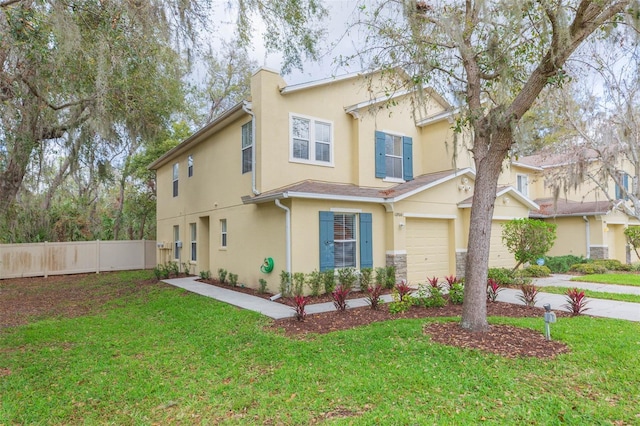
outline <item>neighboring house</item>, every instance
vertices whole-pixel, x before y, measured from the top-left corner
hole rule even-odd
[[[520,158],[511,162],[509,170],[502,175],[500,182],[505,185],[514,185],[522,193],[535,201],[541,208],[531,212],[530,217],[544,220],[557,225],[557,239],[549,254],[553,256],[569,254],[598,259],[616,259],[624,263],[639,261],[633,250],[629,250],[624,232],[625,227],[640,225],[639,221],[621,211],[618,207],[623,202],[621,190],[612,178],[603,175],[597,154],[590,150],[583,150],[577,154],[540,154]],[[629,189],[633,179],[625,173],[620,180]],[[576,155],[584,155],[583,161],[577,161]]]
[[[469,151],[460,147],[454,157],[450,104],[431,91],[425,106],[417,108],[407,93],[386,95],[380,75],[350,75],[298,85],[287,85],[278,73],[262,68],[251,79],[251,100],[234,106],[149,166],[157,172],[157,239],[159,243],[159,262],[172,261],[190,264],[191,272],[210,271],[214,277],[219,268],[238,274],[240,283],[256,288],[259,278],[266,279],[272,291],[278,288],[280,271],[303,272],[349,267],[360,268],[396,265],[399,278],[417,284],[432,276],[463,275],[465,264],[471,205],[475,176]],[[514,259],[501,244],[501,223],[514,218],[526,217],[539,207],[521,190],[509,185],[499,188],[495,207],[490,266],[513,267]],[[273,272],[266,274],[259,270],[266,257],[275,260]],[[364,78],[373,78],[379,90],[368,87]]]

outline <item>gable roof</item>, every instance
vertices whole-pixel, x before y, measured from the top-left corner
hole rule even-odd
[[[387,203],[399,201],[455,178],[465,175],[474,178],[475,174],[472,169],[449,170],[422,175],[410,181],[386,188],[362,187],[355,185],[307,180],[290,185],[255,196],[242,196],[242,201],[246,204],[271,202],[276,199],[291,198],[301,198],[335,200],[367,202],[376,203]]]
[[[529,217],[536,218],[545,218],[564,217],[592,215],[605,215],[611,212],[615,207],[614,202],[606,201],[580,202],[571,200],[555,200],[552,198],[536,200],[540,207],[537,211],[532,211]]]
[[[245,108],[251,108],[251,104],[246,101],[242,101],[227,110],[210,122],[194,133],[175,147],[168,151],[155,161],[148,166],[148,170],[156,170],[177,156],[183,153],[189,148],[197,144],[216,133],[225,127],[230,123],[238,119],[247,113]]]
[[[501,187],[498,187],[496,193],[496,198],[506,194],[510,195],[531,210],[538,210],[539,206],[536,202],[532,200],[523,194],[515,188],[511,186],[505,186]],[[471,208],[472,204],[473,196],[472,196],[458,203],[459,208]]]
[[[580,149],[575,151],[562,153],[541,153],[523,157],[520,157],[517,161],[513,161],[513,164],[525,167],[542,169],[556,167],[564,166],[575,163],[580,159],[591,161],[596,160],[599,156],[595,150],[591,149]]]

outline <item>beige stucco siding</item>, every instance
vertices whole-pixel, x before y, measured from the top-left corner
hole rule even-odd
[[[386,262],[385,256],[386,238],[386,221],[388,217],[383,206],[372,203],[363,203],[340,201],[295,199],[290,201],[292,208],[292,235],[295,235],[292,246],[292,271],[308,273],[319,268],[320,251],[319,250],[320,232],[319,211],[354,214],[367,213],[372,213],[372,236],[373,262],[374,268],[385,266]],[[359,246],[360,236],[358,231],[357,239],[358,243],[356,264],[359,269],[360,262],[360,250]]]

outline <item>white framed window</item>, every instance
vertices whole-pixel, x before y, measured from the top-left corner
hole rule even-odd
[[[227,220],[225,219],[221,219],[220,222],[220,238],[221,236],[220,243],[221,247],[227,247]]]
[[[403,141],[401,136],[386,133],[385,136],[385,154],[386,178],[403,179]]]
[[[252,122],[250,121],[242,126],[242,174],[247,173],[252,171],[253,140],[252,127]]]
[[[187,157],[188,173],[188,177],[192,177],[193,175],[194,164],[193,163],[193,157],[194,156],[190,155]]]
[[[190,249],[191,253],[190,260],[194,262],[197,260],[197,242],[196,223],[190,223],[190,232],[191,240]]]
[[[516,176],[517,180],[517,190],[527,197],[529,196],[528,189],[528,175],[519,174]]]
[[[333,127],[332,122],[305,116],[290,114],[290,161],[330,166],[333,166]]]
[[[333,227],[334,237],[334,268],[356,267],[357,263],[357,243],[356,214],[352,214],[334,213],[333,219],[334,219]]]
[[[179,163],[175,163],[173,166],[173,182],[172,186],[173,190],[173,197],[177,197],[178,195],[178,189],[179,169]]]
[[[180,229],[178,225],[173,226],[174,242],[174,259],[179,260],[180,260],[181,250],[182,244],[180,240]]]

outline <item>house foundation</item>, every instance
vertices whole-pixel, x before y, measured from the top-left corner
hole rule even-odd
[[[455,258],[456,264],[456,268],[455,272],[457,278],[464,278],[466,266],[467,253],[466,249],[462,251],[456,251],[456,260]]]
[[[407,279],[407,257],[406,253],[386,253],[386,266],[394,266],[396,269],[396,281],[405,280]]]
[[[608,246],[591,246],[590,249],[590,257],[593,259],[608,259],[609,257],[609,253]]]

